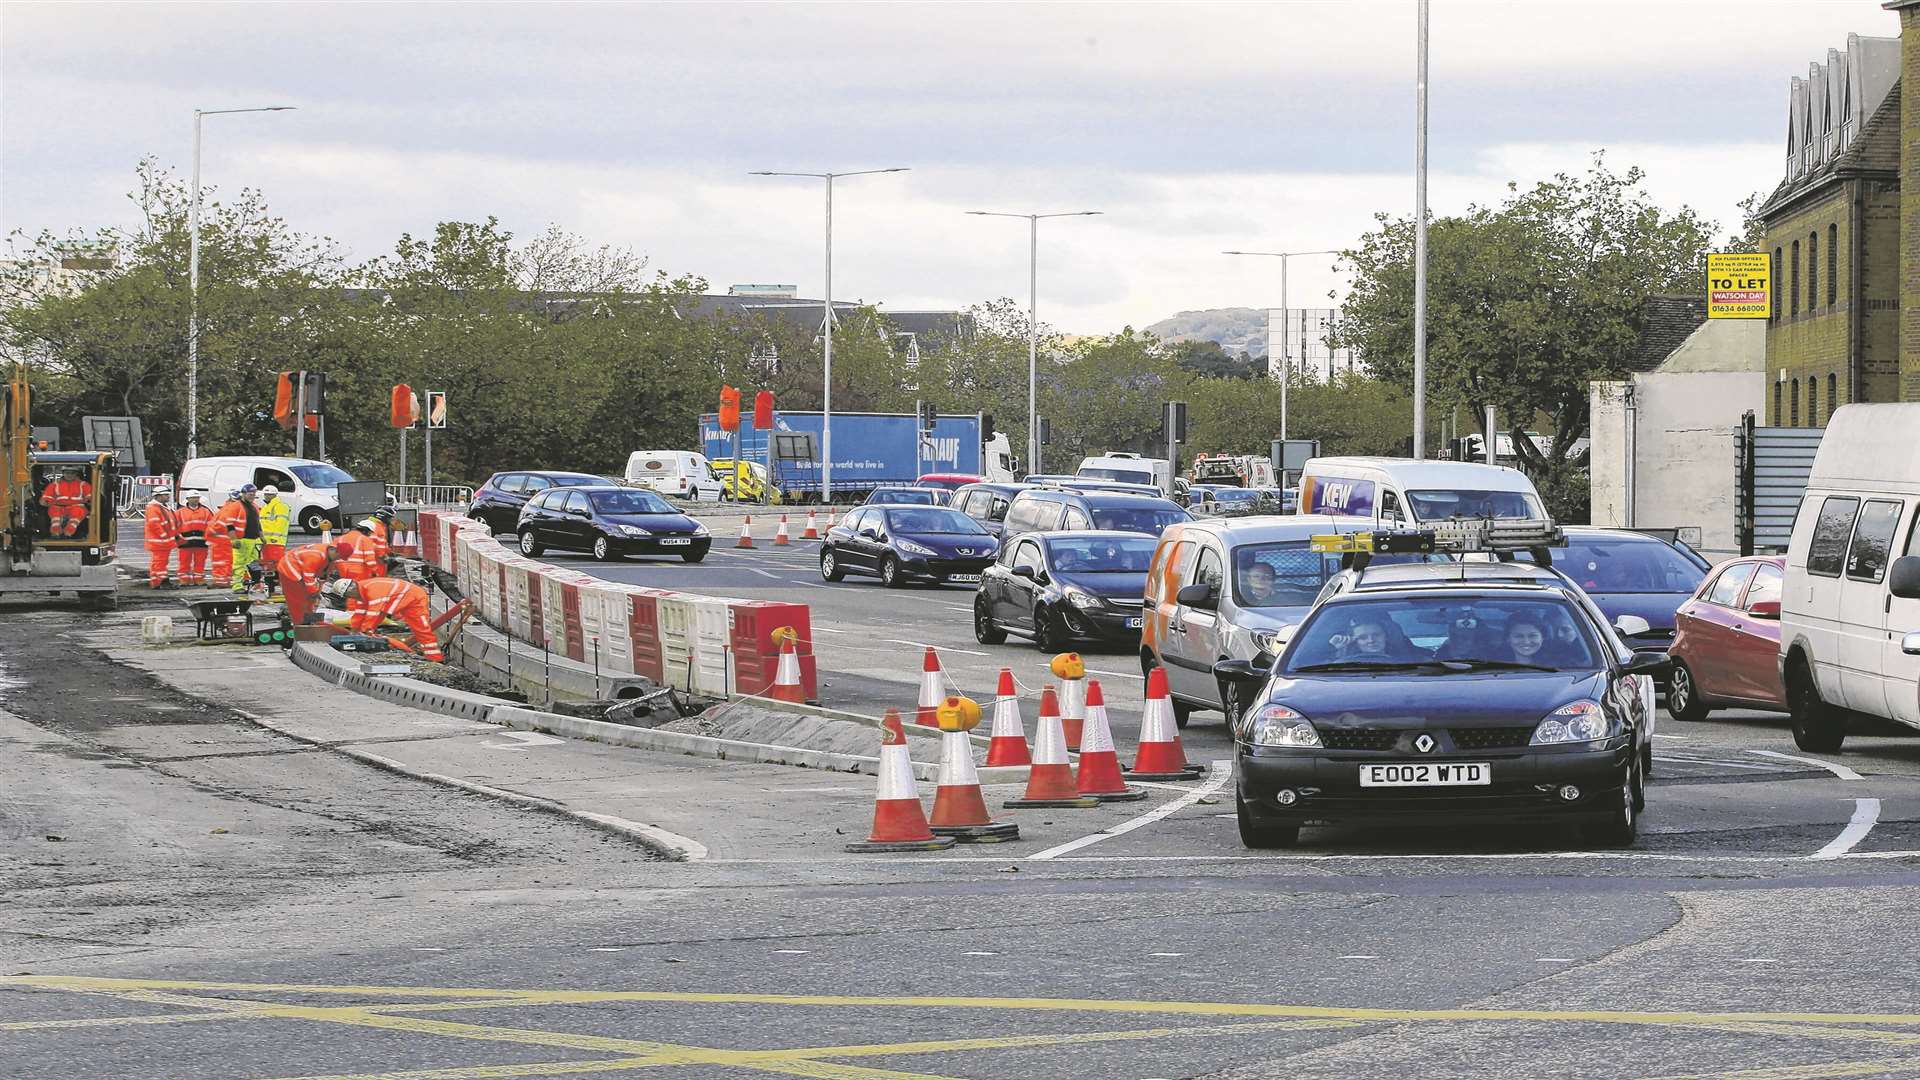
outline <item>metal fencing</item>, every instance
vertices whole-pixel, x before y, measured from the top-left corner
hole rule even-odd
[[[1758,427],[1753,413],[1748,412],[1736,432],[1736,531],[1743,556],[1763,551],[1785,551],[1797,512],[1802,501],[1824,428]]]

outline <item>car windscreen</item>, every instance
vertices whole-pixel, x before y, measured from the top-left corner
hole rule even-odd
[[[1289,674],[1309,673],[1322,665],[1363,666],[1456,661],[1576,671],[1597,670],[1596,649],[1582,614],[1563,598],[1414,596],[1325,603],[1313,612],[1295,634],[1282,668]]]
[[[877,489],[868,501],[876,503],[915,504],[935,505],[938,501],[938,495],[933,489]]]
[[[1233,588],[1236,605],[1243,608],[1284,607],[1306,607],[1312,604],[1328,578],[1340,570],[1340,555],[1312,552],[1308,539],[1257,544],[1244,544],[1233,549]]]
[[[1657,540],[1569,536],[1567,548],[1551,550],[1553,566],[1591,593],[1693,593],[1704,579],[1707,572],[1680,552]]]
[[[1106,537],[1051,538],[1048,543],[1053,570],[1071,574],[1106,573],[1145,573],[1149,568],[1157,542],[1157,538],[1137,535]]]
[[[888,528],[895,533],[914,535],[945,534],[972,535],[987,535],[985,530],[972,518],[957,511],[941,508],[922,509],[888,509],[886,515]]]
[[[333,465],[292,465],[289,470],[307,487],[322,489],[334,488],[343,483],[351,483],[354,479],[351,475]]]
[[[1078,471],[1079,478],[1116,481],[1149,486],[1156,486],[1153,474],[1149,471],[1094,467],[1087,467]]]
[[[1259,500],[1263,497],[1261,493],[1252,489],[1236,488],[1228,488],[1215,491],[1214,498],[1218,501],[1251,503]]]
[[[1528,492],[1469,489],[1450,490],[1415,490],[1406,492],[1414,513],[1420,521],[1448,520],[1453,518],[1542,519],[1546,516],[1536,497]]]
[[[649,492],[633,490],[591,492],[591,500],[596,510],[606,514],[667,514],[676,513],[672,506],[659,496]]]
[[[615,481],[607,478],[581,475],[568,475],[563,474],[549,476],[553,485],[561,487],[616,485]]]
[[[1190,519],[1186,512],[1176,507],[1096,507],[1090,508],[1094,526],[1100,530],[1142,533],[1157,536],[1169,526]]]

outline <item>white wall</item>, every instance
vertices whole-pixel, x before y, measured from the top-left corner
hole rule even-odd
[[[1734,430],[1744,412],[1765,407],[1766,377],[1761,371],[1658,371],[1633,376],[1630,383],[1597,383],[1592,389],[1592,519],[1594,524],[1654,528],[1699,527],[1703,552],[1723,556],[1736,554]],[[1633,456],[1631,493],[1627,482],[1629,446]],[[1632,386],[1632,410],[1622,391]]]

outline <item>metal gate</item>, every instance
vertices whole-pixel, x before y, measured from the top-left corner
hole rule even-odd
[[[1754,412],[1747,412],[1735,432],[1736,462],[1736,530],[1743,556],[1762,551],[1785,551],[1796,514],[1805,491],[1824,428],[1757,427]]]

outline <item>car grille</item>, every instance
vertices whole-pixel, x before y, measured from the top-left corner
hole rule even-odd
[[[1349,728],[1345,729],[1322,729],[1320,735],[1323,745],[1328,749],[1381,751],[1391,749],[1403,733],[1400,729],[1366,728]]]
[[[1451,729],[1450,733],[1454,746],[1461,750],[1470,750],[1525,747],[1530,744],[1535,727],[1531,726],[1516,727],[1499,727],[1491,728]]]
[[[979,558],[935,558],[926,560],[926,565],[929,573],[938,575],[945,574],[978,574],[992,559],[985,557]]]
[[[1143,607],[1144,603],[1143,599],[1137,598],[1125,598],[1107,597],[1106,599],[1109,604],[1117,607],[1138,609]]]

